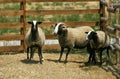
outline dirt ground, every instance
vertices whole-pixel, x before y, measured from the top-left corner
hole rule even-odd
[[[66,64],[62,63],[64,62],[58,63],[57,61],[59,54],[57,53],[44,53],[44,59],[45,59],[43,64],[40,64],[39,61],[37,53],[36,52],[32,61],[28,61],[26,58],[26,53],[18,53],[20,54],[8,55],[0,55],[0,79],[120,79],[120,69],[115,66],[108,66],[104,65],[100,67],[101,66],[95,65],[85,65],[86,60],[87,62],[87,57],[84,56],[79,54],[69,54],[68,61],[68,63]],[[64,55],[62,60],[64,60],[65,54]]]

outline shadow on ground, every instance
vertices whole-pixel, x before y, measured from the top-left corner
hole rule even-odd
[[[28,64],[38,64],[39,62],[40,61],[32,60],[25,59],[20,61],[23,63]]]
[[[73,63],[80,63],[78,64],[82,63],[86,63],[85,62],[75,61],[67,61],[67,63],[64,62],[66,61],[62,60],[60,61],[51,59],[47,59],[47,61],[58,63],[66,63],[64,64],[70,63],[68,62]]]
[[[117,78],[115,79],[120,79],[120,68],[118,66],[111,63],[110,65],[106,66],[102,66],[101,68],[105,70],[106,72],[110,72]]]

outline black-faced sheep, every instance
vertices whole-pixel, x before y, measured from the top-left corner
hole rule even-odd
[[[89,31],[91,32],[86,32],[87,34],[86,40],[89,40],[90,45],[93,50],[92,49],[93,53],[91,53],[93,56],[94,60],[96,63],[95,56],[96,51],[99,51],[100,55],[100,64],[102,64],[102,54],[103,50],[107,49],[107,54],[109,59],[109,55],[110,43],[110,38],[109,37],[105,32],[101,31]],[[92,56],[90,57],[91,59],[92,57]]]
[[[59,45],[60,43],[61,48],[60,57],[59,55],[59,60],[57,61],[61,61],[61,58],[64,51],[64,48],[67,48],[68,50],[66,54],[65,63],[67,62],[67,58],[69,53],[71,50],[71,49],[76,48],[84,48],[88,46],[88,47],[91,47],[89,46],[88,45],[88,41],[86,40],[86,36],[85,32],[93,31],[93,29],[91,27],[87,26],[72,28],[67,28],[66,24],[65,24],[61,22],[56,24],[55,25],[54,34],[57,35],[58,35]]]
[[[40,59],[40,63],[42,63],[43,59],[42,52],[42,46],[44,45],[45,41],[45,35],[41,28],[37,26],[39,25],[37,24],[41,24],[41,22],[33,21],[34,22],[29,22],[27,23],[31,24],[31,29],[30,27],[27,33],[26,32],[25,40],[27,48],[27,59],[29,59],[29,48],[30,50],[30,61],[32,57],[33,59],[33,53],[34,55],[33,48],[37,47],[35,48],[38,48],[38,54]]]

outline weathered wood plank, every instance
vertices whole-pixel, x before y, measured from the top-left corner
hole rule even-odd
[[[26,0],[27,3],[28,2],[82,2],[95,1],[101,1],[99,0]],[[0,2],[21,2],[26,1],[24,0],[0,0]]]
[[[82,2],[95,1],[101,1],[99,0],[26,0],[26,2]]]
[[[120,3],[117,3],[113,4],[113,7],[116,8],[120,8]]]
[[[0,0],[0,2],[21,2],[25,0],[23,0]]]
[[[57,36],[56,36],[52,34],[48,35],[46,35],[46,39],[57,39]]]
[[[88,22],[63,22],[69,26],[67,27],[72,27],[85,26],[95,26],[99,25],[99,22],[93,22],[95,21],[91,22],[90,21]],[[56,24],[58,22],[44,22],[38,26],[43,27],[51,27],[53,25],[51,24]],[[29,26],[31,25],[26,23],[26,27],[31,27]]]
[[[20,29],[22,30],[20,32],[25,38],[25,34],[26,26],[25,28],[26,18],[26,0],[20,3],[20,10],[23,10],[23,15],[20,16],[20,22],[22,22],[24,27]],[[25,45],[25,40],[21,40],[21,47],[22,45],[25,49],[26,46]]]
[[[38,11],[28,10],[26,11],[26,15],[49,15],[62,14],[95,14],[99,13],[99,9],[90,9],[88,10],[42,10]]]
[[[0,46],[0,52],[14,52],[23,51],[24,50],[23,46]]]
[[[0,36],[0,40],[4,40],[8,41],[13,40],[24,40],[24,36],[22,35],[3,35],[5,36]]]
[[[23,15],[23,10],[7,10],[3,11],[0,11],[0,16],[18,16]]]
[[[106,28],[106,32],[107,30],[110,34],[111,33],[115,34],[116,29],[110,26],[107,26]]]
[[[112,7],[108,7],[107,10],[109,12],[115,13],[116,9]]]
[[[58,44],[51,44],[49,45],[44,45],[42,49],[45,50],[54,50],[55,49],[60,50],[60,45]]]
[[[119,51],[120,51],[120,45],[118,44],[114,44],[113,46]]]
[[[48,45],[43,45],[42,50],[48,51],[49,50],[60,50],[61,49],[59,44],[46,44]]]
[[[106,1],[102,0],[100,0],[100,4],[106,6],[108,6],[108,3]]]
[[[10,23],[12,24],[8,23],[0,23],[0,28],[22,28],[23,27],[23,23]]]
[[[100,20],[102,22],[107,22],[108,20],[109,19],[105,17],[101,17]]]
[[[115,28],[118,30],[120,30],[120,25],[118,24],[114,24]]]

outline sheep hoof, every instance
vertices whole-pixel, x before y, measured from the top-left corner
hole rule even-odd
[[[93,62],[94,65],[96,65],[96,62]]]
[[[90,60],[89,62],[85,62],[86,66],[87,65],[91,64]]]
[[[40,63],[41,65],[44,60],[44,58],[43,58],[41,60],[40,58]]]
[[[108,65],[112,65],[112,62],[109,60],[107,60],[106,63]]]
[[[92,65],[90,64],[92,63],[88,62],[83,63],[87,66]]]
[[[101,67],[102,63],[101,61],[99,65],[100,65]]]
[[[41,60],[40,63],[41,64],[43,64]]]
[[[65,60],[64,63],[65,64],[69,61]]]
[[[60,58],[59,60],[58,58],[58,62],[61,62]]]
[[[26,58],[29,59],[29,57]]]
[[[42,64],[42,62],[44,61],[40,60],[40,64]]]
[[[44,61],[44,58],[42,58],[41,61]]]

